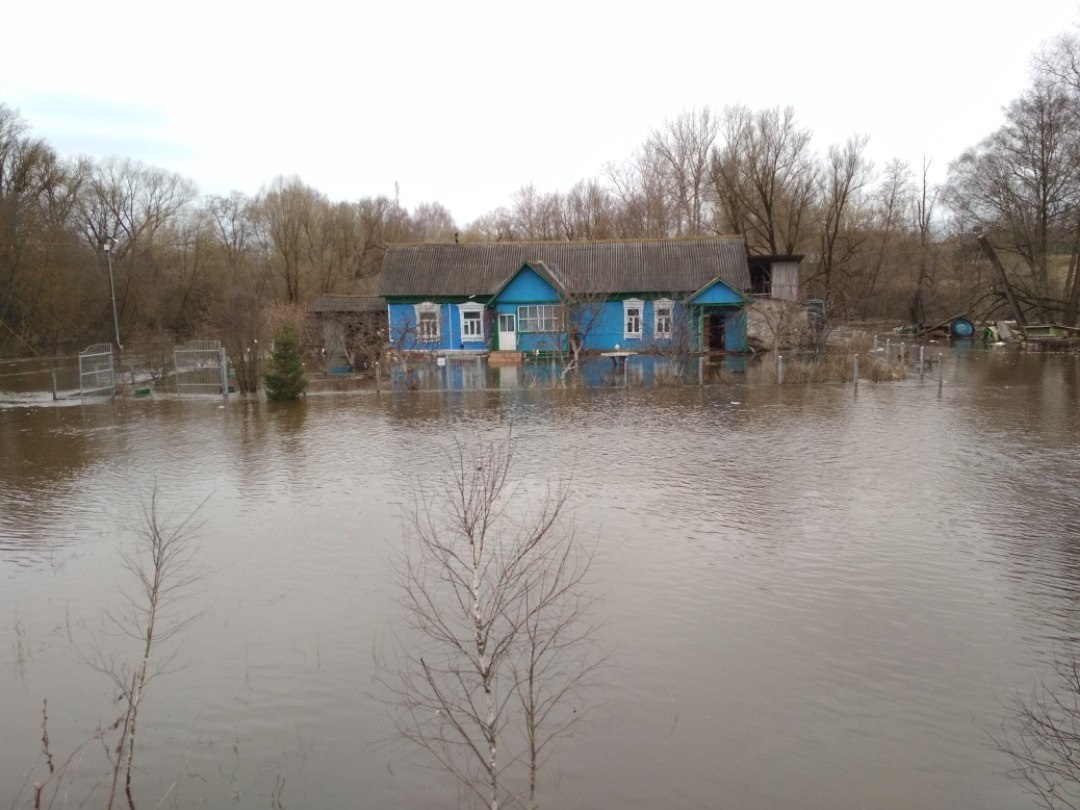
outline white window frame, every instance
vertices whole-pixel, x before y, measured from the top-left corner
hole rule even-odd
[[[482,342],[486,340],[484,317],[484,304],[471,302],[459,304],[460,332],[462,342]],[[479,332],[475,334],[468,334],[467,325],[470,321],[478,323]],[[475,318],[467,318],[466,315],[475,315]]]
[[[560,328],[562,313],[560,304],[532,304],[517,306],[517,329],[519,333],[529,332],[534,333],[549,333],[558,332]],[[534,314],[530,317],[529,310],[533,310]]]
[[[627,299],[623,301],[624,317],[623,316],[624,333],[624,339],[640,339],[642,336],[642,327],[644,319],[644,301],[640,299]],[[636,319],[636,331],[631,330],[631,310],[637,310]]]
[[[441,309],[440,305],[432,302],[423,302],[414,305],[414,311],[416,316],[417,332],[417,341],[423,343],[438,343],[441,339]],[[425,334],[423,326],[424,322],[424,316],[430,316],[434,314],[434,321],[435,327],[434,334]]]
[[[673,335],[674,311],[674,301],[670,299],[658,299],[653,302],[654,322],[654,328],[653,332],[656,339],[671,339]],[[664,309],[668,310],[666,330],[661,331],[661,320],[660,311]]]

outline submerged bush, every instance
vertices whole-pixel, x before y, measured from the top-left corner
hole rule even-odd
[[[784,358],[783,380],[785,384],[800,384],[854,381],[854,355],[829,354],[819,356],[800,358]],[[898,360],[893,360],[873,354],[860,355],[859,377],[863,379],[876,382],[901,380],[907,378],[906,366]]]

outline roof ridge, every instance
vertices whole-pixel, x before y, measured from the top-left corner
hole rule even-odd
[[[477,247],[547,245],[588,246],[595,245],[640,243],[645,244],[679,244],[699,242],[716,242],[745,241],[745,236],[738,234],[719,234],[708,236],[653,237],[638,237],[632,238],[626,237],[586,240],[565,240],[561,239],[543,240],[484,241],[453,243],[449,242],[388,242],[386,248],[423,247],[444,248],[449,247],[472,248]]]

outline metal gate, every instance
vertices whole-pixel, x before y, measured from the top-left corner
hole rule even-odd
[[[99,395],[106,395],[115,397],[116,387],[116,381],[112,345],[107,344],[94,344],[79,353],[79,377],[80,397]]]
[[[179,396],[186,394],[215,394],[228,395],[228,373],[226,352],[218,340],[200,340],[176,347],[174,351],[174,368],[177,392]]]

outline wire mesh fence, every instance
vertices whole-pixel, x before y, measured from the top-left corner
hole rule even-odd
[[[198,394],[213,394],[228,395],[228,366],[226,352],[218,340],[196,340],[175,348],[173,355],[174,377],[178,396]]]
[[[104,343],[91,345],[79,353],[79,387],[80,397],[84,398],[90,396],[115,396],[116,390],[116,378],[112,346]]]

